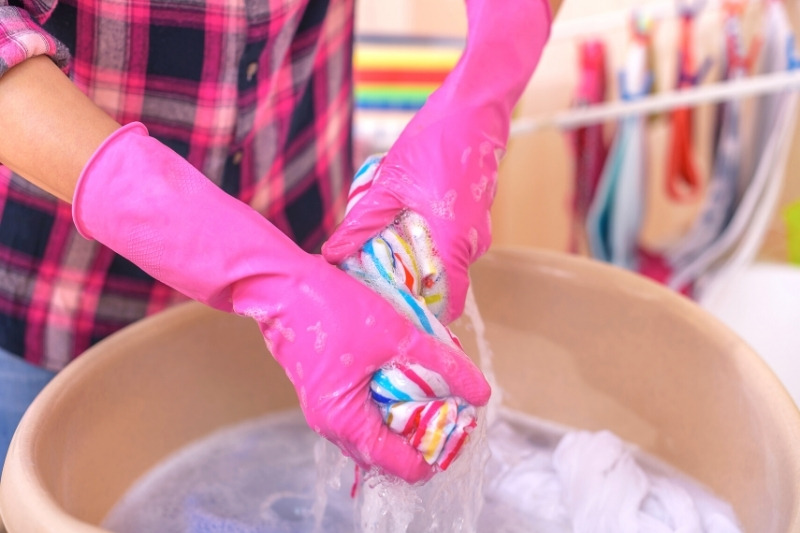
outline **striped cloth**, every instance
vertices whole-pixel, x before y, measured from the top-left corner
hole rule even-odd
[[[361,110],[378,110],[417,111],[423,106],[427,99],[444,81],[459,59],[463,48],[463,42],[432,38],[390,37],[385,36],[380,38],[362,38],[357,41],[354,53],[354,88],[356,107]]]
[[[351,150],[353,0],[8,0],[0,0],[0,75],[27,57],[46,54],[64,68],[82,91],[120,123],[143,122],[153,136],[177,152],[226,192],[247,202],[307,250],[316,251],[341,218],[352,173]],[[100,244],[82,239],[74,228],[69,207],[0,166],[0,347],[43,367],[58,370],[92,344],[132,322],[183,298]]]
[[[442,274],[442,265],[435,254],[435,248],[424,219],[416,213],[406,211],[400,215],[392,225],[366,243],[358,254],[345,260],[340,267],[387,299],[402,314],[406,316],[422,330],[454,348],[461,349],[458,339],[437,319],[437,315],[446,309],[446,288]],[[451,396],[448,385],[440,375],[417,365],[397,365],[377,370],[370,384],[371,396],[379,407],[384,421],[393,431],[406,437],[409,443],[421,452],[428,463],[437,465],[443,470],[449,466],[465,442],[469,433],[476,425],[476,409],[459,398]],[[369,187],[381,158],[376,156],[368,159],[358,172],[352,184],[348,208],[355,204]]]

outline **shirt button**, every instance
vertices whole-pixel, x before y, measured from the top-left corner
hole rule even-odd
[[[258,64],[257,62],[253,62],[249,64],[248,65],[246,71],[246,78],[248,82],[252,81],[258,70]]]
[[[235,152],[232,157],[232,162],[234,165],[238,165],[242,162],[243,154],[241,150],[240,150],[236,152]]]

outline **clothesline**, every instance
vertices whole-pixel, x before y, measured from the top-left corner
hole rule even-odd
[[[552,114],[515,119],[511,126],[511,136],[517,136],[552,128],[567,130],[636,115],[650,115],[668,111],[682,107],[713,103],[769,94],[787,90],[800,90],[800,71],[788,71],[783,73],[755,76],[734,81],[713,83],[697,87],[665,92],[631,101],[619,101],[560,111]],[[393,117],[382,113],[380,117],[362,116],[356,126],[359,133],[389,142],[398,136],[409,119],[405,113]]]
[[[511,127],[512,136],[525,134],[548,128],[572,129],[634,115],[646,115],[669,111],[677,108],[739,99],[784,91],[800,89],[800,71],[793,70],[776,74],[763,75],[732,81],[709,84],[697,87],[665,92],[631,101],[618,101],[562,111],[542,116],[521,118],[514,121]]]

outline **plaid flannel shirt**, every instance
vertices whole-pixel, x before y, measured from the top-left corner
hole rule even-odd
[[[76,85],[120,123],[142,121],[153,136],[177,152],[227,192],[247,202],[307,250],[316,251],[342,214],[351,174],[351,74],[353,0],[0,0],[0,74],[29,57],[45,54],[65,68]],[[85,240],[76,233],[68,206],[0,166],[0,347],[55,371],[96,342],[128,324],[183,298],[148,276],[137,267],[96,242]]]

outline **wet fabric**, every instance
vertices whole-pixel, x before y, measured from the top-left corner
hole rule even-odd
[[[516,456],[515,465],[491,483],[502,488],[501,496],[511,501],[521,501],[534,512],[566,526],[574,533],[612,532],[617,533],[737,533],[741,531],[727,506],[704,497],[692,487],[666,472],[658,473],[640,463],[632,447],[610,432],[570,431],[560,439],[552,452],[520,453],[520,444],[511,431],[501,426],[492,443],[493,454],[501,461]]]
[[[425,220],[418,214],[406,210],[392,225],[364,244],[359,253],[346,259],[339,267],[370,287],[390,302],[398,312],[410,319],[418,328],[455,348],[460,348],[458,341],[438,319],[445,310],[446,290],[441,259],[437,256],[435,246]],[[476,409],[461,399],[451,396],[448,384],[437,374],[418,365],[395,365],[377,370],[370,384],[371,398],[379,405],[384,422],[395,432],[406,437],[409,443],[421,452],[427,462],[446,469],[457,455],[469,433],[476,425]],[[355,205],[370,187],[381,159],[379,155],[368,159],[357,173],[354,180],[348,205]]]

